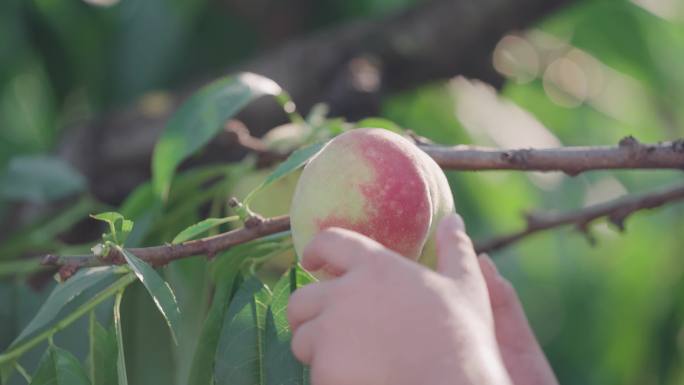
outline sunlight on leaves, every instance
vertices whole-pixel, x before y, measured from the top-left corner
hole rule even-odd
[[[152,163],[153,179],[154,188],[157,196],[165,200],[168,196],[171,181],[179,164],[211,140],[221,129],[226,120],[233,116],[250,102],[263,95],[277,95],[282,90],[275,82],[259,75],[248,73],[243,73],[235,76],[230,76],[219,79],[202,88],[187,100],[170,119],[161,137],[155,146]]]

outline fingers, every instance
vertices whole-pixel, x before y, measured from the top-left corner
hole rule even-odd
[[[549,364],[530,327],[519,299],[512,285],[500,275],[495,265],[488,255],[484,254],[479,257],[481,267],[489,293],[494,321],[496,338],[506,367],[514,383],[523,383],[533,385],[557,385],[558,382]]]
[[[292,331],[295,332],[300,325],[314,318],[320,314],[326,302],[331,282],[317,282],[305,286],[296,290],[290,297],[287,308],[287,317]]]
[[[454,213],[444,218],[437,229],[437,271],[442,274],[457,280],[461,278],[465,275],[479,274],[479,267],[477,263],[477,258],[471,240],[465,232],[465,227],[463,221],[459,215]]]
[[[507,313],[518,313],[524,317],[524,313],[521,305],[515,290],[509,282],[499,274],[495,264],[487,254],[482,254],[479,259],[479,263],[487,286],[493,311],[504,311]]]
[[[504,278],[499,274],[494,263],[488,255],[484,254],[480,258],[480,264],[489,294],[496,332],[498,342],[508,347],[526,351],[537,348],[537,343],[533,333],[530,327],[521,304],[513,286]]]
[[[291,349],[296,358],[301,362],[305,364],[310,364],[313,357],[313,350],[315,339],[317,332],[317,323],[315,320],[301,325],[293,334],[291,342]]]
[[[329,228],[318,233],[303,252],[302,264],[305,269],[315,271],[324,268],[326,271],[335,275],[341,275],[364,262],[369,254],[377,253],[379,249],[385,249],[376,242],[355,232],[339,228]]]

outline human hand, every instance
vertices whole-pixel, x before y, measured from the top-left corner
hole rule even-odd
[[[559,385],[557,380],[529,325],[515,290],[511,284],[499,274],[495,265],[487,255],[481,255],[480,260],[480,266],[488,288],[495,327],[496,337],[505,366],[514,384],[519,385]]]
[[[302,263],[307,270],[325,269],[337,277],[327,281],[314,283],[297,290],[291,297],[288,309],[288,318],[293,331],[292,350],[300,361],[311,365],[311,380],[313,385],[454,384],[511,384],[500,355],[494,332],[494,324],[486,285],[470,240],[465,233],[462,220],[454,214],[441,223],[437,233],[438,263],[437,272],[433,272],[391,251],[367,237],[342,229],[330,229],[320,232],[304,251]]]

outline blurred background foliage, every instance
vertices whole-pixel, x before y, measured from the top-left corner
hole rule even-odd
[[[0,246],[0,351],[4,350],[35,313],[55,283],[35,271],[35,255],[45,251],[86,251],[90,245],[73,245],[65,231],[93,231],[91,222],[81,221],[87,214],[108,207],[88,194],[86,181],[74,170],[50,156],[65,130],[159,90],[173,89],[191,81],[219,76],[227,67],[298,36],[345,21],[380,16],[414,5],[418,0],[227,1],[117,0],[4,0],[0,2],[0,217],[10,218],[13,208],[29,201],[36,206],[29,217],[3,225]],[[494,66],[507,80],[499,90],[476,80],[460,78],[429,84],[384,99],[381,116],[442,144],[467,143],[505,147],[542,147],[613,144],[628,134],[647,142],[684,137],[684,3],[674,0],[586,1],[558,11],[533,27],[504,36],[492,56]],[[591,228],[596,244],[592,246],[583,234],[567,228],[539,234],[492,256],[518,290],[535,330],[562,384],[684,384],[684,207],[680,204],[630,217],[625,234],[602,222]],[[682,173],[659,171],[592,172],[579,176],[510,172],[448,173],[459,211],[463,214],[475,240],[522,228],[526,211],[565,211],[682,180]],[[127,292],[123,307],[127,359],[131,384],[185,383],[193,346],[209,296],[206,263],[197,258],[174,263],[164,270],[179,297],[186,339],[174,350],[158,313],[139,285]],[[166,243],[179,230],[201,218],[198,209],[203,203],[222,201],[250,171],[219,165],[182,176],[162,223],[143,223],[152,188],[141,185],[119,211],[148,227],[138,244]],[[88,348],[82,322],[58,334],[55,342],[83,358]],[[32,372],[41,353],[38,349],[21,360]],[[202,183],[213,175],[230,175],[207,190]],[[35,181],[36,175],[51,176],[50,189]],[[47,202],[59,201],[59,211],[43,212]]]

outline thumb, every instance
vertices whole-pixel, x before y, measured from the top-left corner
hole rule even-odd
[[[437,271],[442,274],[456,280],[460,280],[469,277],[476,277],[482,280],[482,277],[474,248],[471,240],[465,232],[465,226],[462,219],[458,214],[454,213],[447,216],[441,221],[437,230]]]

